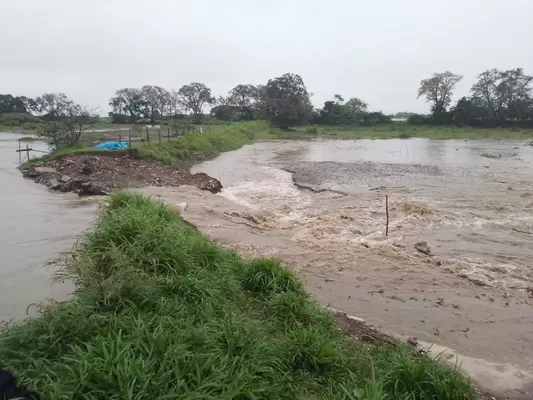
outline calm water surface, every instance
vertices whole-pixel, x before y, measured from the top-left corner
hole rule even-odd
[[[49,298],[60,299],[66,298],[72,290],[71,284],[52,283],[51,278],[55,271],[54,267],[46,266],[48,261],[59,256],[61,252],[69,250],[78,235],[88,227],[95,214],[96,204],[93,200],[81,200],[73,195],[60,195],[51,192],[43,186],[22,178],[20,173],[16,168],[18,164],[18,156],[15,151],[18,147],[19,134],[0,133],[0,184],[2,189],[0,196],[0,253],[2,257],[0,264],[0,321],[25,317],[28,306],[33,303],[44,301]],[[46,145],[42,143],[30,143],[31,147],[46,150]],[[35,311],[30,307],[30,314]]]

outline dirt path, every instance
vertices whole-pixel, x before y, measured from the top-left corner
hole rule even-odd
[[[305,236],[308,230],[329,229],[316,221],[298,229],[280,228],[272,215],[251,210],[230,201],[221,196],[215,196],[192,187],[183,186],[179,188],[145,188],[140,191],[165,199],[169,203],[187,202],[189,206],[183,215],[186,220],[196,226],[207,236],[221,244],[237,249],[241,254],[274,256],[291,265],[307,283],[309,289],[322,304],[362,318],[383,331],[403,340],[410,336],[417,337],[422,348],[436,342],[432,352],[446,350],[448,361],[454,363],[457,359],[466,373],[488,390],[517,399],[533,399],[533,301],[527,291],[519,290],[512,291],[481,286],[467,279],[460,277],[447,267],[445,259],[420,253],[414,248],[396,244],[393,235],[385,242],[364,242],[328,248],[317,242],[317,232],[312,236]],[[339,214],[339,218],[349,227],[349,216]]]

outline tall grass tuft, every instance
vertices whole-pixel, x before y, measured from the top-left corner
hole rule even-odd
[[[188,164],[216,157],[223,152],[237,149],[256,140],[265,139],[271,139],[276,137],[276,133],[270,133],[270,129],[268,125],[265,121],[254,121],[250,122],[242,122],[219,126],[214,130],[210,132],[185,134],[183,137],[175,138],[167,142],[157,143],[147,146],[143,144],[137,147],[140,156],[154,159],[163,163],[180,164]]]
[[[211,243],[198,232],[182,223],[179,216],[163,205],[137,195],[116,192],[92,229],[75,247],[75,256],[67,266],[65,273],[77,282],[74,299],[42,307],[39,317],[15,325],[0,335],[0,367],[13,371],[23,384],[41,394],[42,399],[321,399],[465,400],[474,398],[467,380],[458,373],[427,359],[418,357],[401,348],[391,350],[355,342],[343,335],[327,312],[315,305],[297,277],[277,261],[268,259],[243,260],[234,252]]]

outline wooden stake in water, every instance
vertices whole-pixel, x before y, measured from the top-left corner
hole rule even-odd
[[[389,210],[388,199],[388,195],[386,195],[386,231],[385,235],[386,237],[388,236],[389,226]]]

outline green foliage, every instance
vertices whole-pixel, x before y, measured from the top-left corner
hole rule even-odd
[[[266,106],[266,114],[270,123],[274,126],[284,129],[304,124],[309,121],[312,111],[312,107],[309,94],[302,79],[299,75],[287,73],[279,77],[269,80],[266,86],[265,96]]]
[[[431,121],[430,117],[429,117],[425,115],[417,114],[413,114],[408,117],[407,121],[409,124],[416,125],[422,125],[429,124]]]
[[[334,101],[325,101],[323,108],[314,112],[313,119],[313,123],[321,125],[328,125],[332,126],[339,125],[375,125],[379,124],[390,123],[392,119],[381,112],[367,112],[367,103],[357,98],[352,98],[345,103],[343,97],[337,94]]]
[[[469,383],[456,372],[402,349],[381,348],[357,343],[344,336],[333,323],[331,316],[311,301],[298,278],[275,261],[263,259],[248,261],[242,259],[234,252],[209,242],[197,231],[184,225],[179,216],[164,205],[140,196],[126,193],[115,193],[94,227],[75,247],[75,256],[63,272],[77,283],[75,299],[41,307],[39,317],[19,324],[0,334],[0,367],[13,371],[23,384],[41,394],[43,399],[281,399],[327,399],[474,400]]]
[[[33,116],[29,114],[21,113],[7,113],[0,115],[0,124],[5,125],[17,126],[26,123],[39,123],[42,121],[37,117]]]
[[[192,112],[194,121],[201,121],[202,117],[202,112],[204,105],[215,103],[215,99],[211,94],[211,90],[205,84],[197,82],[190,83],[192,84],[182,86],[177,93],[181,103],[186,110]]]
[[[181,137],[169,140],[170,142],[157,143],[150,146],[141,145],[137,148],[141,156],[151,158],[167,164],[190,163],[215,157],[225,151],[235,150],[258,139],[267,139],[275,136],[269,135],[269,130],[267,124],[262,121],[256,121],[254,122],[242,122],[218,126],[210,132],[198,133],[188,133]],[[176,129],[180,130],[179,125]]]
[[[31,99],[24,96],[14,96],[10,94],[0,94],[0,115],[5,114],[15,113],[20,114],[29,114],[35,107],[35,100]]]
[[[219,105],[212,108],[210,112],[210,115],[218,120],[223,121],[236,121],[241,119],[241,110],[239,107],[230,105]]]
[[[418,97],[425,97],[427,102],[430,104],[433,115],[433,123],[440,124],[446,123],[445,118],[446,111],[451,101],[455,87],[463,78],[461,75],[455,74],[449,71],[446,71],[442,73],[435,73],[429,78],[425,79],[420,82],[420,86],[418,90]]]
[[[533,139],[533,129],[529,128],[515,129],[517,128],[486,128],[466,126],[460,127],[452,125],[446,126],[436,125],[432,125],[428,122],[422,125],[417,125],[406,122],[398,122],[387,124],[381,124],[373,126],[320,126],[320,136],[328,138],[366,138],[385,139],[415,137],[443,140],[450,139]],[[309,127],[302,127],[291,133],[291,137],[295,138],[307,136]]]

